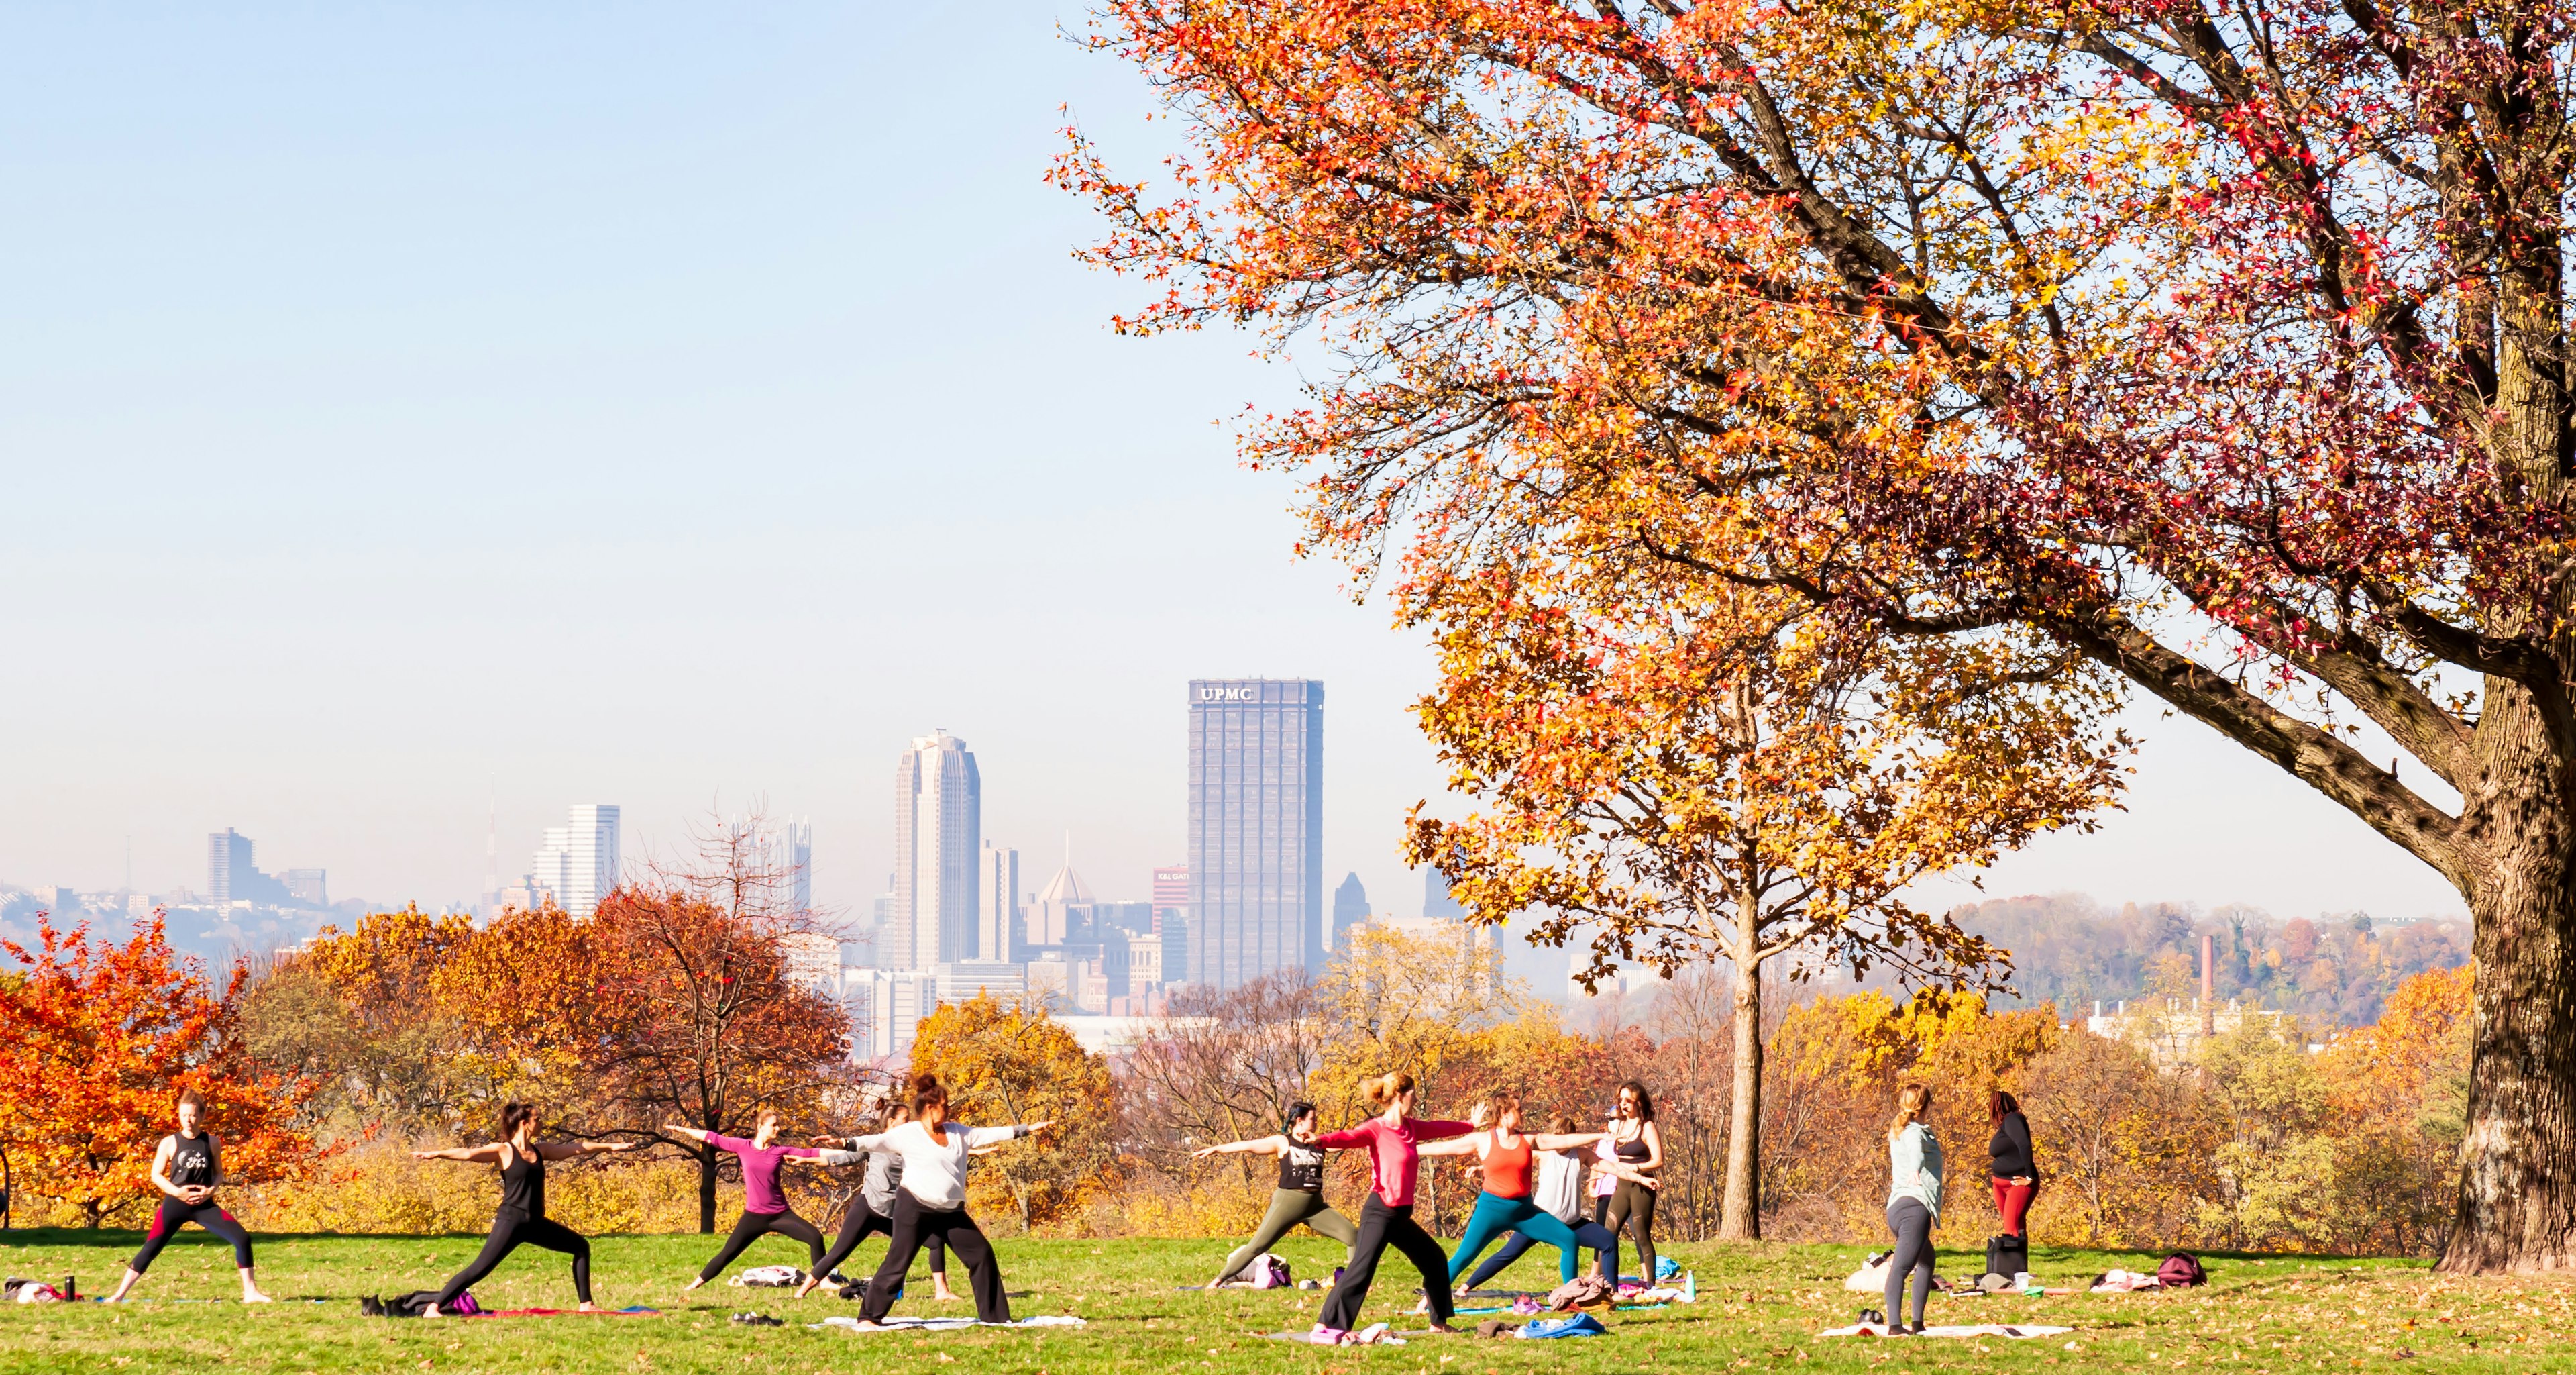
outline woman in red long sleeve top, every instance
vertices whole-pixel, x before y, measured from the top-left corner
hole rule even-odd
[[[1398,1072],[1365,1082],[1363,1089],[1371,1103],[1382,1108],[1378,1115],[1352,1128],[1319,1136],[1312,1144],[1325,1149],[1370,1149],[1372,1158],[1372,1189],[1362,1208],[1350,1259],[1324,1304],[1313,1336],[1318,1340],[1340,1341],[1356,1324],[1383,1251],[1392,1244],[1422,1273],[1434,1331],[1448,1331],[1452,1309],[1446,1252],[1412,1217],[1421,1143],[1464,1135],[1474,1129],[1471,1123],[1412,1119],[1416,1083],[1409,1074]]]

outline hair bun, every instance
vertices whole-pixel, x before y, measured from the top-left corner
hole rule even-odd
[[[922,1072],[913,1076],[911,1084],[912,1090],[917,1093],[940,1087],[937,1076],[930,1072]]]

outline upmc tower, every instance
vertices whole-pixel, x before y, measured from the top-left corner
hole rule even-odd
[[[1208,989],[1230,989],[1282,968],[1320,969],[1323,963],[1321,837],[1323,684],[1309,680],[1194,680],[1189,684],[1188,849],[1190,912],[1186,982]]]

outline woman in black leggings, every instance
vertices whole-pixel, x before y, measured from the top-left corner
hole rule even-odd
[[[809,1277],[796,1291],[799,1299],[821,1284],[871,1235],[885,1235],[892,1242],[894,1201],[903,1179],[903,1156],[883,1145],[883,1135],[909,1120],[909,1105],[900,1101],[891,1105],[879,1122],[880,1132],[847,1138],[824,1136],[812,1138],[827,1165],[865,1164],[862,1189],[848,1200],[833,1247],[813,1266]],[[959,1298],[950,1288],[945,1269],[946,1246],[939,1233],[931,1232],[924,1239],[936,1301],[953,1302]],[[866,1281],[853,1281],[838,1291],[844,1299],[862,1296]],[[970,1156],[984,1154],[998,1147],[971,1148]]]
[[[544,1162],[633,1149],[634,1143],[574,1142],[534,1143],[534,1109],[528,1103],[513,1101],[504,1105],[501,1124],[504,1140],[478,1147],[412,1151],[414,1158],[500,1163],[503,1196],[490,1233],[480,1253],[444,1286],[424,1316],[440,1316],[469,1286],[485,1277],[521,1243],[570,1254],[580,1312],[597,1312],[589,1285],[590,1246],[586,1239],[559,1223],[545,1217]]]
[[[1640,1279],[1650,1288],[1657,1284],[1657,1260],[1652,1233],[1656,1187],[1653,1181],[1663,1162],[1660,1136],[1650,1095],[1640,1082],[1630,1081],[1618,1086],[1616,1111],[1604,1143],[1613,1155],[1600,1169],[1619,1181],[1600,1211],[1600,1224],[1614,1236],[1624,1230],[1634,1239],[1639,1253]],[[1613,1273],[1601,1276],[1615,1285],[1619,1277]],[[1613,1261],[1614,1253],[1604,1252],[1604,1261]]]
[[[820,1159],[822,1152],[816,1148],[772,1145],[780,1120],[776,1111],[764,1110],[758,1116],[754,1138],[746,1140],[672,1123],[666,1130],[738,1156],[745,1189],[745,1210],[717,1255],[706,1264],[685,1290],[693,1290],[717,1278],[757,1237],[774,1232],[807,1246],[809,1269],[820,1272],[825,1248],[820,1232],[790,1207],[779,1180],[781,1167],[788,1158]]]
[[[197,1127],[205,1102],[197,1089],[183,1090],[177,1101],[178,1133],[163,1138],[156,1152],[150,1177],[163,1196],[144,1242],[109,1302],[123,1301],[179,1228],[191,1222],[231,1244],[242,1284],[242,1301],[257,1304],[271,1301],[256,1287],[252,1249],[245,1229],[211,1198],[221,1177],[217,1138]]]

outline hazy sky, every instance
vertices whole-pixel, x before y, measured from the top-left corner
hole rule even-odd
[[[1291,394],[1293,371],[1253,363],[1243,338],[1119,340],[1103,324],[1139,292],[1067,257],[1095,229],[1083,204],[1040,184],[1066,106],[1141,172],[1163,151],[1142,82],[1062,40],[1072,3],[19,7],[0,13],[0,655],[0,880],[88,887],[145,887],[203,886],[205,833],[230,824],[256,839],[262,868],[327,866],[336,895],[463,902],[483,888],[488,808],[508,877],[572,801],[621,803],[630,857],[676,845],[690,816],[757,798],[814,822],[817,896],[862,910],[886,874],[894,754],[935,725],[965,737],[982,762],[988,836],[1020,847],[1034,888],[1070,830],[1076,865],[1104,896],[1144,897],[1150,867],[1182,859],[1184,681],[1193,676],[1306,676],[1326,681],[1328,881],[1356,868],[1382,907],[1418,911],[1420,885],[1394,858],[1399,817],[1440,778],[1403,708],[1427,681],[1422,647],[1346,596],[1340,569],[1292,562],[1287,482],[1237,470],[1222,419]],[[2014,858],[1988,888],[2413,915],[2459,905],[2424,867],[2205,729],[2139,714],[2151,738],[2129,815]]]

